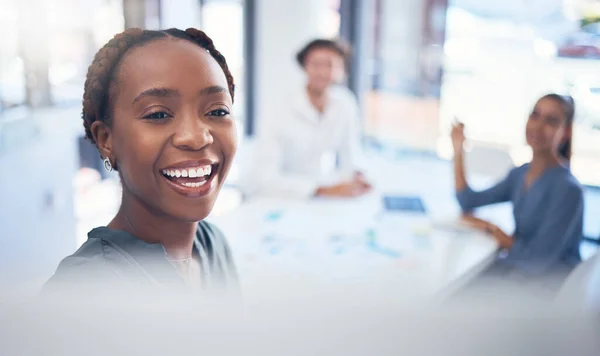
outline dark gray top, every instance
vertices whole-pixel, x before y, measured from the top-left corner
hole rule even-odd
[[[74,254],[63,259],[56,271],[44,287],[44,291],[55,291],[76,289],[94,291],[98,289],[106,291],[108,286],[113,290],[121,288],[123,292],[155,287],[186,288],[185,282],[175,267],[167,258],[166,252],[162,245],[147,243],[126,232],[105,227],[98,227],[89,232],[88,239]],[[193,254],[200,260],[202,273],[201,282],[203,289],[221,289],[231,287],[237,288],[237,275],[227,243],[222,232],[213,225],[203,221],[198,224]]]
[[[548,169],[528,187],[525,187],[525,176],[529,168],[529,163],[510,171],[506,178],[494,186],[486,190],[477,192],[468,187],[456,194],[463,212],[470,212],[479,207],[502,202],[512,202],[516,229],[514,233],[515,242],[505,258],[501,262],[529,275],[541,275],[560,270],[567,273],[580,262],[579,245],[583,236],[583,188],[567,167],[559,166]]]

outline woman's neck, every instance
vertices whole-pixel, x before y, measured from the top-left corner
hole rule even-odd
[[[191,223],[179,221],[158,212],[144,204],[127,192],[124,188],[121,207],[115,217],[108,226],[109,228],[126,231],[140,240],[150,243],[157,243],[162,245],[171,259],[185,259],[191,257],[198,222]]]
[[[322,98],[326,96],[327,92],[327,88],[321,88],[315,87],[307,83],[306,87],[309,97],[314,98]]]
[[[320,89],[314,88],[309,85],[307,85],[306,89],[311,105],[320,112],[323,113],[326,105],[328,90],[326,89]]]
[[[547,169],[561,164],[561,162],[556,155],[552,154],[542,153],[534,153],[532,160],[529,165],[531,171],[535,172],[540,173]]]

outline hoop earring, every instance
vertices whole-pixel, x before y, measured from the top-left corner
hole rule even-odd
[[[103,159],[104,167],[108,172],[109,172],[113,171],[113,167],[111,162],[109,158],[107,157]]]

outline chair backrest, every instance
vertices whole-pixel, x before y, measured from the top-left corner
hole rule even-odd
[[[580,264],[568,277],[561,288],[557,296],[556,302],[561,306],[584,311],[593,311],[600,312],[600,253],[596,253],[595,255]]]
[[[471,148],[466,154],[465,158],[466,162],[467,170],[470,173],[486,176],[492,179],[497,180],[504,178],[513,167],[514,169],[514,162],[509,152],[509,148],[505,146],[486,143],[475,141],[470,141]]]

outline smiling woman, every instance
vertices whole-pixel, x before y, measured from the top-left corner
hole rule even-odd
[[[224,237],[214,226],[202,221],[210,212],[229,170],[237,147],[235,123],[231,115],[234,93],[234,84],[225,59],[216,49],[208,36],[197,29],[155,31],[129,29],[110,40],[97,54],[87,73],[83,102],[83,120],[87,138],[96,144],[107,170],[118,170],[123,189],[121,206],[115,217],[107,226],[94,229],[88,235],[88,239],[79,250],[62,261],[55,274],[45,286],[45,290],[60,291],[74,287],[88,291],[109,287],[130,289],[139,286],[199,287],[236,285],[236,275]]]

